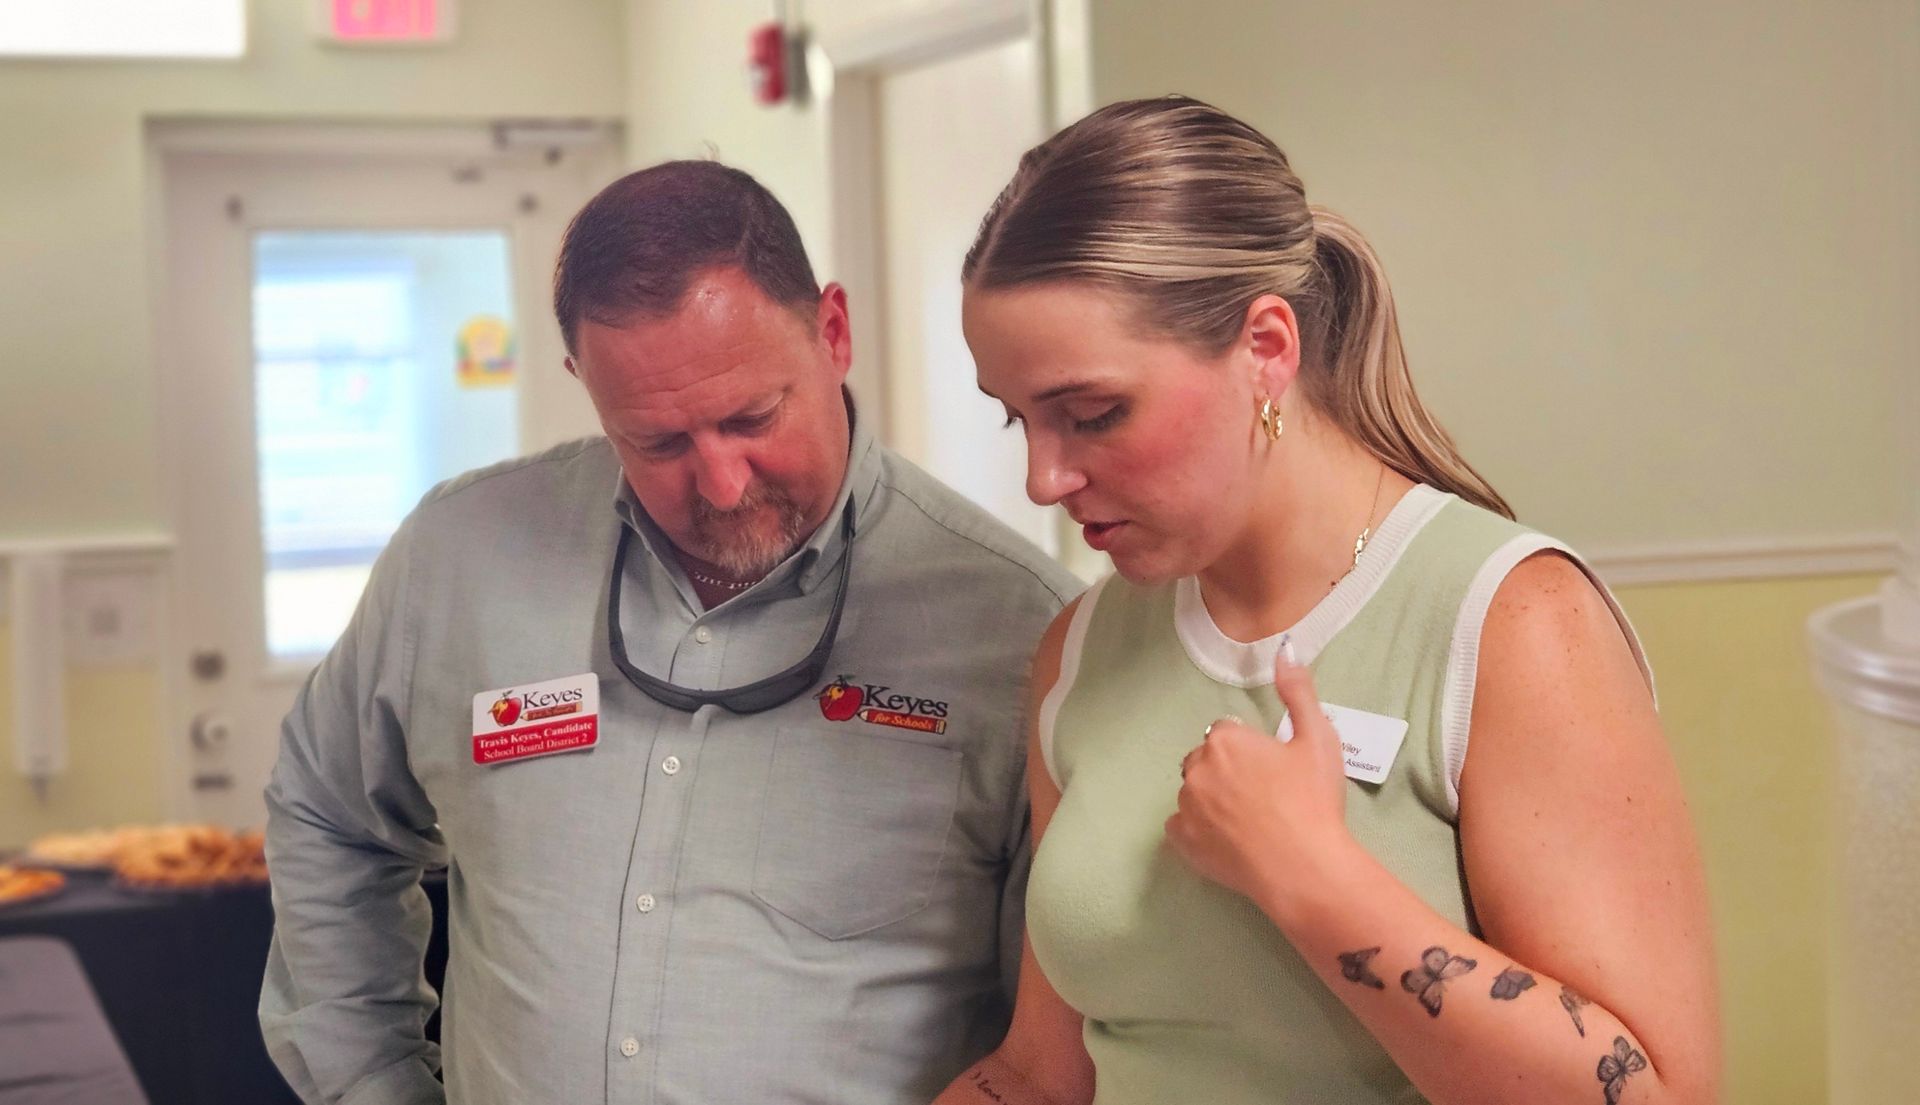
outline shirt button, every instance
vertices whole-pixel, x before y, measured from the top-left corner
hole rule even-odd
[[[703,625],[695,629],[693,636],[696,642],[703,645],[709,643],[712,639],[713,635],[709,627]]]
[[[649,913],[656,907],[656,900],[653,895],[643,893],[636,899],[636,906],[639,911],[643,913]]]
[[[625,1056],[630,1058],[636,1055],[639,1049],[639,1045],[636,1039],[629,1037],[622,1041],[619,1046],[621,1053]]]
[[[677,756],[669,755],[662,763],[661,767],[664,773],[670,776],[678,773],[681,767],[681,762]]]

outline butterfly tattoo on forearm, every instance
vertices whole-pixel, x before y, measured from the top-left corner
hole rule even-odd
[[[1341,967],[1342,976],[1348,980],[1378,990],[1384,990],[1385,984],[1370,967],[1370,962],[1382,949],[1379,945],[1375,947],[1341,953],[1338,957]]]
[[[1628,1075],[1645,1070],[1648,1062],[1642,1053],[1631,1045],[1624,1036],[1615,1038],[1612,1054],[1601,1057],[1597,1065],[1597,1078],[1603,1083],[1606,1105],[1616,1105],[1622,1095]]]
[[[1505,970],[1496,978],[1490,991],[1491,997],[1497,1000],[1511,1001],[1527,990],[1537,985],[1533,974],[1514,966]]]
[[[1581,1007],[1591,1004],[1590,1000],[1571,988],[1563,985],[1560,996],[1560,1003],[1570,1017],[1580,1036],[1585,1038],[1585,1031],[1581,1011]]]
[[[1439,1017],[1446,983],[1475,969],[1477,961],[1449,954],[1442,946],[1432,946],[1423,953],[1420,966],[1402,973],[1401,982],[1404,989],[1417,995],[1420,1002],[1431,1017]]]

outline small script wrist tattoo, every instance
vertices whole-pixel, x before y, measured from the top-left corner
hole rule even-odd
[[[971,1083],[985,1099],[1002,1104],[1006,1100],[992,1084],[984,1071],[974,1071],[971,1076]]]

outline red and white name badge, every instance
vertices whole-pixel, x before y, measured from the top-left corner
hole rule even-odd
[[[486,766],[589,748],[597,743],[599,702],[597,674],[591,673],[478,693],[473,700],[472,746],[474,763]]]

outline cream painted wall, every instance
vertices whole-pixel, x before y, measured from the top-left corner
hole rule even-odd
[[[0,544],[9,538],[106,536],[165,530],[152,341],[149,206],[156,190],[143,127],[148,119],[193,117],[262,120],[466,120],[505,117],[620,117],[625,109],[624,0],[466,0],[456,41],[429,50],[339,51],[308,40],[303,2],[255,0],[249,57],[238,61],[95,62],[0,59],[0,428]],[[152,666],[68,673],[70,769],[42,804],[12,770],[10,714],[0,708],[0,850],[47,830],[165,817],[159,679]],[[0,665],[0,707],[13,692]]]
[[[828,231],[823,136],[818,109],[789,106],[764,107],[753,102],[746,67],[749,31],[770,19],[771,6],[761,0],[706,0],[697,6],[665,0],[630,0],[628,26],[630,69],[626,83],[630,162],[638,168],[664,159],[712,156],[754,174],[792,211],[821,279],[831,279],[822,251]],[[854,0],[846,4],[815,4],[819,17],[846,18],[842,9],[895,7],[884,0]]]
[[[772,8],[762,0],[711,0],[696,6],[664,0],[631,0],[629,27],[633,63],[628,80],[629,155],[636,168],[671,158],[711,156],[749,172],[775,193],[793,214],[821,280],[833,279],[830,259],[823,115],[818,105],[766,107],[753,101],[745,65],[749,32],[769,20]],[[815,0],[800,14],[817,39],[928,4],[916,0]]]
[[[467,0],[457,38],[442,49],[345,51],[324,47],[307,37],[305,3],[255,0],[249,57],[233,62],[101,62],[0,60],[0,316],[0,537],[80,535],[165,528],[158,473],[148,264],[151,173],[144,144],[143,121],[157,117],[432,120],[527,116],[616,118],[626,110],[623,0]]]
[[[1529,521],[1596,553],[1627,545],[1727,539],[1815,538],[1892,530],[1904,508],[1895,494],[1896,403],[1920,342],[1920,88],[1920,7],[1906,0],[1811,5],[1792,0],[1546,4],[1369,0],[1335,4],[1263,4],[1240,0],[1103,0],[1092,24],[1095,97],[1099,101],[1180,91],[1214,101],[1265,130],[1289,152],[1313,199],[1345,211],[1375,241],[1393,278],[1417,382],[1466,451]]]
[[[1905,410],[1920,412],[1913,349],[1920,348],[1920,318],[1906,308],[1920,291],[1920,7],[1898,0],[1815,6],[1784,1],[1526,5],[1477,0],[1441,7],[1404,0],[1314,6],[1207,0],[1173,6],[1148,0],[1055,3],[1054,22],[1090,39],[1084,52],[1062,34],[1052,61],[1074,79],[1085,56],[1094,102],[1180,90],[1213,99],[1273,133],[1291,153],[1314,198],[1346,210],[1374,239],[1390,267],[1420,387],[1473,459],[1532,522],[1596,554],[1676,544],[1843,540],[1892,534],[1920,505],[1901,501],[1894,473],[1920,471],[1920,454],[1896,432]],[[748,31],[769,14],[758,0],[631,0],[629,106],[633,163],[714,153],[759,175],[792,209],[824,278],[832,277],[820,109],[753,105],[739,65]],[[815,0],[802,14],[824,39],[879,16],[941,7],[923,0]]]
[[[669,158],[714,156],[753,174],[780,198],[793,215],[822,281],[835,278],[830,248],[824,115],[819,105],[764,107],[752,101],[745,66],[748,32],[769,19],[771,8],[764,0],[709,0],[697,5],[665,0],[630,0],[628,103],[629,155],[636,168]],[[814,0],[793,5],[819,43],[887,18],[952,7],[952,0]],[[1065,104],[1081,97],[1074,83],[1088,80],[1084,44],[1090,0],[1054,0],[1048,6],[1055,98]]]

